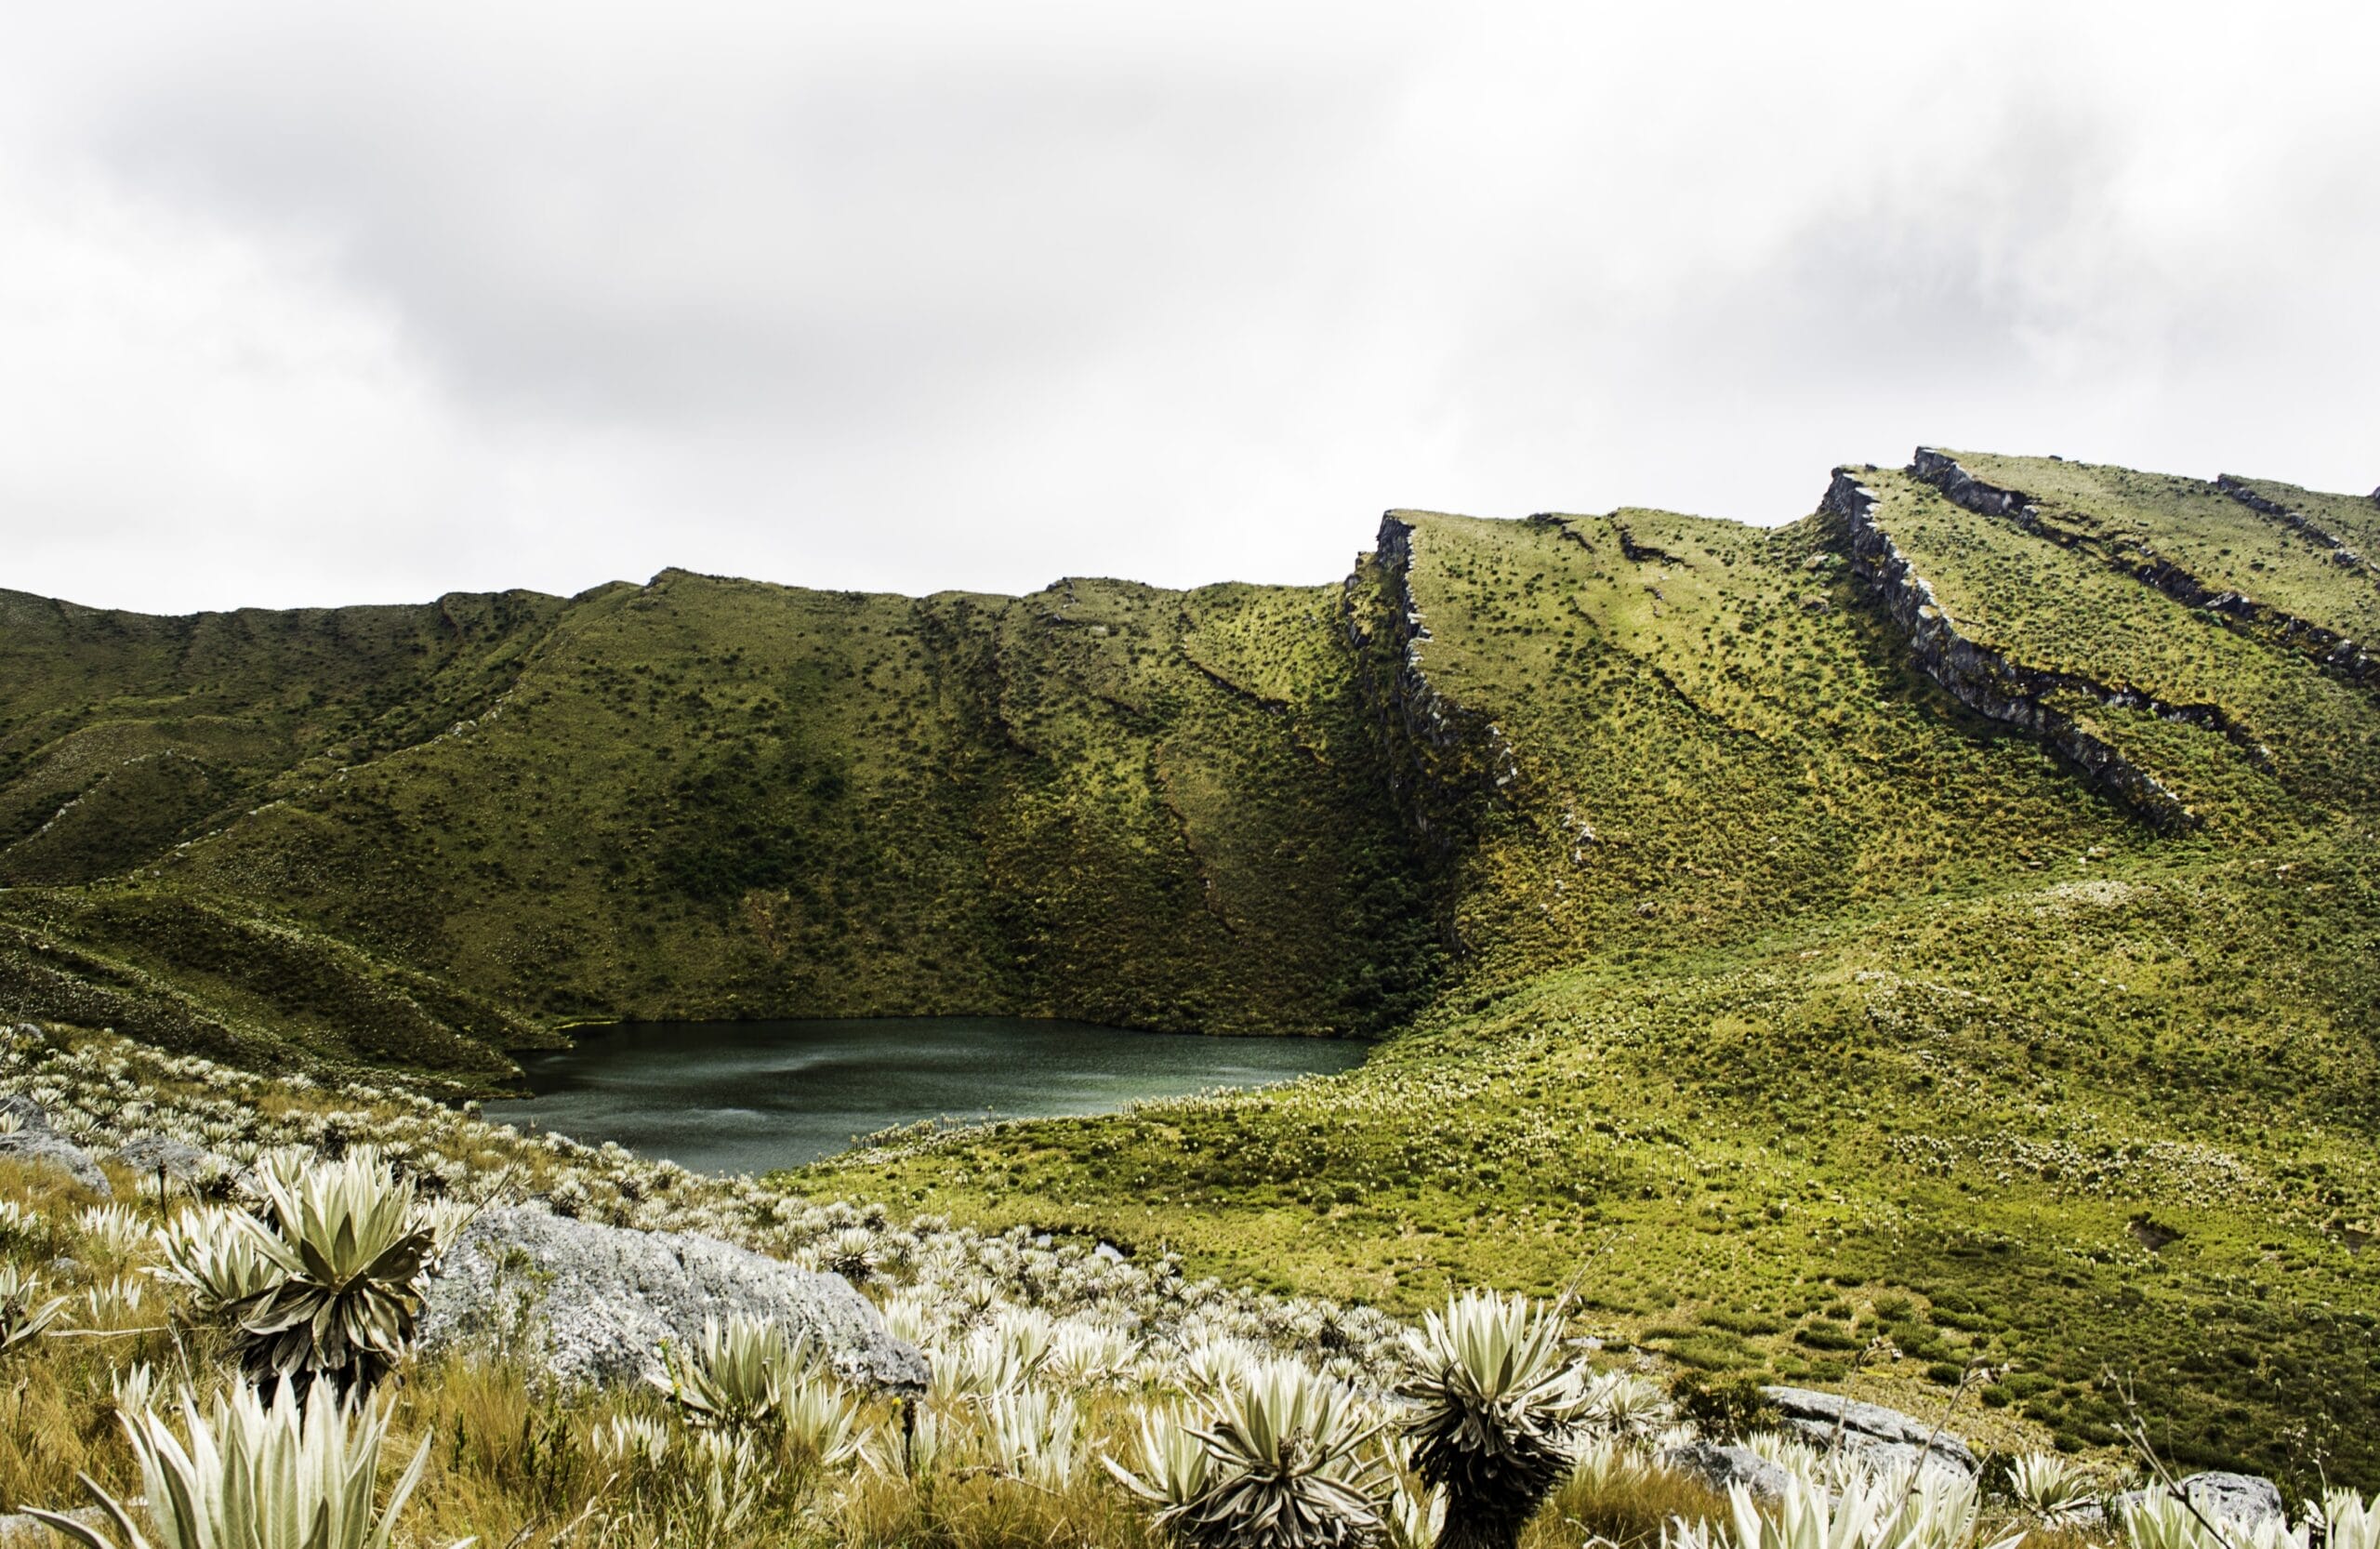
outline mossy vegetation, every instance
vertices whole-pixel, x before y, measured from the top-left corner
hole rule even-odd
[[[502,1080],[501,1052],[593,1016],[997,1013],[1214,1031],[1391,1035],[1360,1071],[1275,1091],[965,1133],[826,1163],[798,1182],[980,1223],[1082,1230],[1239,1279],[1417,1310],[1463,1284],[1549,1294],[1576,1279],[1602,1335],[1691,1370],[1938,1391],[1988,1366],[1981,1405],[2087,1448],[2109,1442],[2126,1383],[2180,1460],[2378,1482],[2379,980],[2373,868],[2380,706],[2286,628],[2190,604],[2174,572],[2360,642],[2380,612],[2374,571],[2215,485],[2076,464],[1957,454],[1975,477],[2029,496],[2030,518],[1978,513],[1912,475],[1868,470],[1878,521],[1964,638],[2050,687],[2052,708],[2177,795],[2193,823],[2158,829],[2040,738],[1953,700],[1855,576],[1844,531],[1825,513],[1769,530],[1642,510],[1503,523],[1398,511],[1343,586],[1175,591],[1078,579],[1024,599],[828,594],[676,573],[571,599],[480,599],[447,633],[430,609],[147,622],[7,597],[0,654],[0,996],[21,1011],[229,1058],[392,1067],[465,1087]],[[2380,533],[2369,501],[2239,481],[2353,547]]]

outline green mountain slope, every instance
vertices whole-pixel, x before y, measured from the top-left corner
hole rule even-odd
[[[2088,1445],[2109,1439],[2125,1383],[2185,1459],[2380,1482],[2379,913],[2373,892],[2380,688],[2363,653],[2380,607],[2380,504],[2239,477],[2206,483],[2060,461],[1923,450],[1908,470],[1841,469],[1811,515],[1772,529],[1639,510],[1502,523],[1400,510],[1341,586],[1174,591],[1079,579],[1026,598],[825,594],[677,573],[571,598],[451,599],[434,608],[146,620],[7,596],[0,643],[0,1007],[258,1061],[388,1065],[478,1089],[575,1018],[1007,1012],[1204,1031],[1393,1034],[1361,1070],[1290,1089],[958,1135],[825,1164],[801,1184],[981,1220],[1070,1226],[1258,1280],[1413,1306],[1457,1280],[1549,1290],[1579,1276],[1604,1333],[1693,1366],[1841,1381],[1879,1333],[1893,1343],[1861,1379],[1911,1389],[1991,1366],[1985,1395]]]
[[[244,1013],[205,1040],[218,1051],[244,1036],[299,1047],[381,1059],[425,1038],[414,1066],[452,1075],[494,1069],[492,1050],[462,1063],[426,1031],[325,1019],[287,978],[404,968],[435,975],[455,1004],[431,1019],[458,1038],[528,1043],[513,1024],[584,1017],[1002,1012],[1207,1031],[1381,1032],[1416,1010],[1436,956],[1418,855],[1385,798],[1334,590],[1217,587],[1186,595],[1086,579],[1026,599],[826,594],[676,573],[536,609],[536,635],[397,683],[377,657],[336,648],[346,616],[293,620],[203,678],[181,663],[87,652],[112,699],[56,735],[92,691],[45,664],[46,639],[26,642],[10,716],[30,749],[4,798],[28,816],[0,863],[18,882],[84,881],[112,869],[103,909],[21,886],[0,897],[0,918],[36,925],[120,973],[187,988]],[[261,967],[227,1000],[216,952],[181,946],[219,914],[268,916],[324,962]],[[152,801],[131,825],[113,818],[154,767],[204,772],[188,802]],[[207,619],[143,622],[150,634],[177,641],[227,632]],[[241,693],[246,749],[235,757],[213,740]],[[360,735],[339,693],[367,708],[399,699]],[[80,824],[76,867],[58,867],[59,833]],[[105,715],[139,693],[139,715]],[[193,702],[218,711],[192,730]]]

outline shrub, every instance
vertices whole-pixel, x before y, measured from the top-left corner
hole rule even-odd
[[[1779,1418],[1774,1405],[1761,1393],[1759,1382],[1750,1375],[1711,1376],[1690,1371],[1683,1373],[1673,1383],[1672,1395],[1683,1418],[1706,1433],[1722,1438],[1739,1436],[1775,1425]]]

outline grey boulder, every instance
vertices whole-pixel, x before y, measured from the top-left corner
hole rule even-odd
[[[491,1209],[478,1215],[449,1248],[428,1287],[418,1332],[424,1353],[479,1341],[529,1346],[563,1383],[610,1384],[662,1374],[662,1342],[682,1348],[699,1336],[707,1319],[775,1319],[792,1332],[809,1334],[848,1383],[898,1394],[922,1393],[931,1376],[919,1351],[891,1334],[876,1309],[842,1277],[801,1269],[708,1237],[615,1227],[520,1209]]]
[[[48,1166],[68,1174],[76,1183],[104,1197],[112,1197],[112,1188],[95,1158],[51,1128],[46,1113],[36,1104],[20,1094],[0,1098],[0,1115],[14,1116],[20,1128],[0,1135],[0,1158],[33,1165]]]
[[[1818,1446],[1826,1447],[1837,1442],[1872,1465],[1890,1467],[1921,1461],[1973,1477],[1978,1470],[1977,1459],[1962,1439],[1907,1414],[1881,1406],[1816,1390],[1787,1386],[1767,1386],[1761,1391],[1776,1406],[1794,1432]]]
[[[2249,1529],[2284,1516],[2285,1508],[2278,1486],[2262,1476],[2215,1471],[2194,1475],[2180,1481],[2180,1488],[2193,1505],[2216,1523]],[[2127,1491],[2114,1498],[2115,1517],[2121,1520],[2131,1508],[2147,1501],[2159,1489]]]
[[[114,1152],[112,1160],[147,1177],[162,1173],[174,1182],[193,1185],[206,1185],[237,1171],[235,1165],[213,1152],[181,1141],[156,1135],[142,1135],[130,1140]]]
[[[1784,1470],[1745,1446],[1697,1441],[1662,1451],[1658,1461],[1673,1471],[1687,1475],[1720,1494],[1738,1485],[1745,1486],[1755,1498],[1770,1502],[1783,1497],[1790,1480]]]

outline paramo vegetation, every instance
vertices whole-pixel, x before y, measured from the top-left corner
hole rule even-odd
[[[2333,1489],[2290,1521],[2235,1522],[2161,1487],[2111,1505],[2134,1471],[2030,1451],[1967,1472],[1764,1428],[1757,1400],[1665,1385],[1571,1335],[1566,1305],[1470,1291],[1410,1327],[1360,1309],[1251,1296],[1071,1244],[924,1224],[892,1228],[878,1207],[824,1206],[494,1125],[374,1087],[288,1092],[205,1062],[19,1028],[0,1063],[0,1087],[63,1135],[103,1150],[143,1136],[186,1146],[154,1174],[114,1166],[127,1199],[105,1203],[55,1165],[6,1165],[0,1333],[18,1420],[0,1456],[0,1488],[68,1539],[95,1546],[344,1546],[481,1542],[676,1544],[1045,1542],[1475,1547],[1599,1542],[1703,1549],[2009,1549],[2028,1538],[2201,1549],[2370,1549],[2380,1503]],[[570,1388],[518,1344],[418,1346],[418,1312],[445,1243],[496,1199],[590,1207],[655,1224],[696,1225],[841,1268],[875,1294],[886,1323],[931,1355],[930,1385],[899,1395],[849,1384],[805,1333],[770,1323],[712,1321],[682,1346],[660,1348],[644,1384]],[[1708,1474],[1706,1428],[1724,1428],[1743,1481]]]
[[[634,1535],[575,1515],[615,1470],[645,1525],[760,1498],[759,1531],[892,1542],[1197,1536],[1290,1410],[1334,1462],[1325,1494],[1393,1534],[1434,1489],[1461,1532],[1501,1533],[1519,1508],[1457,1514],[1461,1459],[1429,1449],[1411,1341],[1474,1291],[1560,1319],[1542,1446],[1516,1439],[1497,1477],[1551,1483],[1528,1538],[1751,1532],[1723,1503],[1561,1397],[1570,1361],[1707,1397],[1779,1384],[1847,1388],[2102,1489],[2142,1416],[2165,1461],[2279,1479],[2305,1527],[2328,1485],[2380,1489],[2379,703],[2380,504],[2255,479],[2190,480],[2059,460],[1933,452],[1813,480],[1814,510],[1771,529],[1642,510],[1502,522],[1395,511],[1342,582],[1173,591],[1077,578],[1025,598],[832,594],[674,572],[569,598],[457,595],[417,607],[146,617],[0,592],[0,1014],[43,1027],[8,1080],[69,1137],[171,1132],[224,1160],[218,1184],[91,1219],[51,1175],[8,1174],[30,1231],[9,1238],[26,1436],[0,1491],[66,1503],[81,1467],[123,1500],[148,1492],[109,1394],[145,1361],[171,1435],[326,1436],[318,1391],[383,1416],[390,1470],[431,1440],[401,1533]],[[727,1182],[476,1122],[458,1105],[514,1082],[511,1056],[595,1018],[945,1013],[1064,1015],[1136,1027],[1374,1039],[1353,1073],[1087,1119],[886,1135],[800,1173]],[[332,1282],[437,1264],[446,1231],[486,1199],[579,1221],[699,1232],[849,1277],[945,1370],[978,1338],[1124,1349],[1122,1379],[999,1388],[913,1415],[956,1460],[932,1486],[882,1467],[890,1398],[832,1388],[754,1330],[715,1334],[782,1388],[774,1421],[728,1426],[651,1387],[568,1408],[514,1352],[457,1353],[406,1333],[407,1292],[351,1300]],[[1834,1482],[1759,1529],[1867,1542],[1924,1490]],[[1065,1479],[1015,1489],[1017,1440],[1064,1436]],[[1245,1356],[1233,1388],[1178,1367],[1217,1341]],[[337,1256],[309,1260],[307,1225],[343,1212],[358,1228]],[[1976,1533],[2014,1524],[1995,1462]]]

